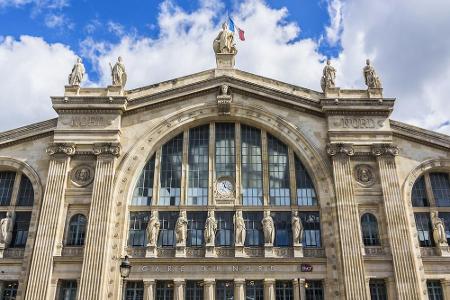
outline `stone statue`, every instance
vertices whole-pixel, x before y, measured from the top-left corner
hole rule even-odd
[[[443,221],[442,219],[438,217],[437,212],[433,212],[432,215],[433,233],[433,237],[435,242],[437,246],[447,246],[447,240],[444,222]]]
[[[242,215],[242,211],[241,210],[237,210],[234,218],[235,232],[235,245],[240,246],[244,245],[246,236],[246,229],[245,222]]]
[[[175,228],[176,237],[176,241],[177,245],[186,245],[187,231],[188,220],[186,216],[186,211],[180,211],[180,214],[178,219],[177,220]]]
[[[220,86],[222,87],[221,88],[220,91],[222,96],[227,95],[228,95],[228,87],[229,89],[228,85],[224,84]]]
[[[213,43],[213,49],[216,54],[236,54],[237,52],[234,41],[234,33],[228,29],[228,25],[225,21],[222,25],[222,30],[214,40]]]
[[[208,216],[205,223],[205,229],[204,233],[206,245],[214,245],[215,236],[217,228],[217,222],[214,216],[214,212],[210,210],[209,212],[208,210]]]
[[[298,215],[298,211],[294,211],[293,214],[291,222],[292,226],[293,242],[294,245],[302,244],[304,232],[304,229],[300,218]]]
[[[124,87],[127,81],[127,74],[125,70],[125,67],[123,62],[122,57],[118,57],[118,60],[114,66],[110,65],[112,77],[112,85],[115,86],[119,86]]]
[[[69,85],[74,86],[79,86],[81,82],[83,79],[85,72],[85,68],[80,58],[77,58],[77,60],[75,64],[72,69],[71,73],[69,75],[68,79]]]
[[[334,88],[335,86],[336,70],[332,65],[331,67],[331,62],[328,58],[326,64],[326,65],[323,70],[323,75],[321,79],[321,86],[323,91],[324,91],[329,88]]]
[[[275,236],[275,231],[273,219],[270,214],[270,211],[265,211],[264,214],[265,215],[262,221],[264,236],[265,244],[273,244]]]
[[[377,74],[376,74],[375,70],[371,64],[369,59],[366,60],[366,65],[363,70],[365,81],[365,83],[369,89],[372,88],[381,88],[381,82]]]
[[[158,215],[158,211],[153,211],[152,215],[148,223],[147,230],[147,246],[156,246],[160,228],[160,223]]]
[[[10,244],[12,239],[13,225],[14,221],[13,223],[12,213],[8,211],[5,217],[0,220],[0,242],[1,246],[5,248],[9,247]]]

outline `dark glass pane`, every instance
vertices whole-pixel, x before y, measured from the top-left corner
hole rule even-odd
[[[270,203],[273,205],[290,205],[290,179],[289,170],[288,147],[283,143],[268,133],[268,155],[269,183],[269,191]]]
[[[147,226],[150,216],[150,212],[130,212],[130,216],[129,235],[128,245],[134,247],[142,246],[146,246],[147,242],[146,230]]]
[[[249,280],[247,281],[246,282],[246,300],[264,300],[264,285],[263,281],[259,280]]]
[[[68,240],[67,245],[74,246],[79,246],[84,245],[86,226],[87,220],[85,216],[81,214],[76,214],[78,215],[73,216],[70,221],[69,226]]]
[[[321,236],[320,221],[320,217],[319,212],[300,212],[299,215],[303,225],[304,229],[303,246],[306,247],[316,247],[321,248]]]
[[[174,296],[173,294],[174,290],[173,286],[173,282],[169,281],[157,281],[156,286],[156,300],[173,300]]]
[[[29,179],[24,175],[22,175],[21,178],[18,196],[17,203],[18,206],[33,206],[34,198],[34,192],[33,187]]]
[[[248,126],[242,125],[241,130],[241,161],[242,159],[241,168],[243,205],[263,205],[263,193],[262,170],[261,145],[261,134],[260,130]]]
[[[275,237],[274,246],[281,247],[285,247],[292,246],[292,233],[291,216],[291,212],[277,212],[271,214],[274,221],[275,227]]]
[[[276,300],[291,300],[294,298],[293,295],[293,288],[292,281],[276,281],[275,290]]]
[[[431,173],[430,175],[430,179],[433,192],[436,204],[436,206],[439,206],[444,207],[442,206],[449,207],[450,205],[450,186],[449,175],[446,173]]]
[[[233,300],[234,298],[234,285],[233,281],[216,281],[216,296],[215,300]]]
[[[14,222],[14,226],[12,239],[12,243],[13,247],[17,248],[21,248],[25,247],[27,239],[29,228],[30,221],[31,217],[31,212],[16,212],[15,215]]]
[[[153,191],[154,178],[155,158],[154,154],[151,159],[147,162],[142,171],[138,182],[135,187],[132,200],[130,205],[149,205],[152,203]]]
[[[5,281],[4,283],[3,281],[4,288],[2,296],[1,294],[3,300],[15,300],[17,295],[18,286],[18,282],[16,281]]]
[[[227,176],[235,178],[235,172],[236,168],[235,161],[235,123],[216,123],[215,128],[216,141],[215,142],[216,149],[215,150],[216,178],[219,178],[223,176]]]
[[[187,200],[187,205],[207,205],[208,199],[208,194],[209,162],[209,125],[202,126],[190,129],[189,134],[189,153],[188,157],[189,171],[189,180]]]
[[[323,300],[324,298],[324,292],[323,288],[322,281],[312,280],[306,280],[305,283],[305,290],[306,300]]]
[[[427,282],[428,298],[431,300],[444,300],[442,288],[440,281],[436,280],[429,280]]]
[[[185,300],[202,300],[204,299],[203,282],[201,281],[196,281],[188,280],[187,282],[186,280],[185,295]]]
[[[59,300],[76,300],[77,294],[77,281],[75,280],[62,280],[60,284],[60,287]]]
[[[373,246],[380,245],[378,229],[378,226],[376,218],[372,214],[368,213],[365,213],[361,218],[361,225],[363,240],[364,245],[367,246]]]
[[[385,282],[384,280],[374,279],[370,279],[369,284],[371,299],[372,300],[387,300],[387,294]]]
[[[300,206],[317,206],[317,199],[316,194],[313,183],[307,171],[302,163],[299,158],[295,154],[295,168],[296,178],[297,200],[297,204]]]
[[[179,205],[181,193],[182,162],[183,150],[183,134],[180,134],[165,144],[162,148],[161,157],[160,184],[159,205]]]
[[[422,176],[418,179],[417,179],[413,186],[412,191],[411,197],[412,199],[412,205],[415,207],[424,207],[429,206],[429,203],[427,197],[425,182],[424,176]]]
[[[207,214],[206,212],[187,212],[188,223],[187,242],[187,246],[196,247],[202,247],[204,243],[204,236],[205,222]]]
[[[127,281],[126,284],[125,296],[125,300],[143,300],[144,292],[144,286],[142,281]]]
[[[434,246],[434,243],[432,238],[432,234],[430,217],[428,213],[414,213],[416,225],[418,236],[419,242],[421,247],[430,247]]]
[[[15,179],[17,173],[8,171],[2,171],[4,172],[0,172],[0,206],[6,206],[10,205],[11,197]]]
[[[232,246],[234,243],[234,229],[233,218],[234,212],[216,212],[217,229],[216,238],[215,242],[216,246]]]
[[[264,243],[262,225],[263,212],[243,212],[243,217],[245,221],[246,233],[245,246],[262,246]]]
[[[175,236],[175,230],[174,232],[176,222],[178,218],[178,212],[159,212],[160,229],[158,241],[158,245],[162,247],[174,247],[176,243]]]

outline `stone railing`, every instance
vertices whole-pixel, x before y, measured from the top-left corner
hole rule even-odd
[[[205,248],[201,247],[186,247],[186,257],[205,257]]]
[[[325,249],[321,248],[303,248],[303,251],[304,257],[325,257]]]
[[[216,247],[215,250],[217,257],[234,257],[235,253],[234,248],[232,247]]]
[[[70,247],[72,246],[66,246],[62,248],[61,255],[64,256],[82,257],[84,252],[84,247],[82,246]]]
[[[3,257],[6,258],[22,258],[24,257],[24,253],[25,249],[23,248],[8,248],[4,250]]]
[[[157,251],[157,256],[160,257],[175,257],[175,248],[158,248]]]
[[[384,256],[385,254],[384,248],[380,246],[367,246],[365,247],[364,248],[366,257],[367,256]]]
[[[422,257],[427,256],[435,256],[436,254],[435,248],[431,247],[422,247],[420,248],[421,254]]]
[[[264,248],[262,247],[245,247],[244,249],[244,253],[249,257],[264,257]]]
[[[144,247],[129,247],[126,249],[128,256],[133,257],[145,257],[146,252],[146,248]]]
[[[286,257],[293,257],[293,248],[283,247],[274,247],[273,249],[273,253],[275,257],[281,257],[279,258]]]

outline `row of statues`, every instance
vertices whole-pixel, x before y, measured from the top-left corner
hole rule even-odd
[[[369,89],[382,88],[381,81],[369,59],[366,60],[366,65],[363,69],[363,72],[365,83]],[[323,70],[323,74],[321,80],[321,87],[323,91],[325,91],[330,88],[335,88],[336,70],[331,64],[331,61],[328,59],[325,66]]]
[[[180,213],[175,225],[176,246],[182,246],[186,244],[188,223],[186,211],[182,210]],[[246,225],[241,210],[237,210],[233,220],[234,224],[235,242],[235,246],[244,246],[246,235]],[[147,226],[147,236],[148,246],[156,246],[161,225],[157,211],[153,211]],[[208,216],[205,222],[204,234],[204,238],[206,246],[214,246],[217,229],[217,221],[215,218],[213,211],[208,211]],[[264,242],[268,245],[273,245],[275,238],[275,227],[273,219],[269,211],[265,211],[262,221],[262,225],[264,234]],[[291,222],[294,245],[300,245],[303,239],[304,228],[296,210],[293,214]]]
[[[118,59],[114,66],[110,64],[112,81],[112,86],[117,86],[124,87],[127,81],[127,75],[123,61],[122,57],[118,57]],[[85,68],[82,62],[81,58],[77,58],[77,60],[73,67],[71,72],[68,77],[68,81],[69,85],[74,86],[80,86],[85,74]]]
[[[0,220],[0,249],[5,249],[9,247],[12,239],[14,221],[13,220],[12,213],[8,211],[5,217]]]

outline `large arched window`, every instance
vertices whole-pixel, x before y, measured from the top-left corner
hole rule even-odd
[[[69,225],[67,239],[67,245],[70,246],[80,246],[84,245],[85,239],[86,226],[87,220],[85,216],[81,214],[77,214],[73,216],[72,216],[70,220]]]
[[[411,194],[411,200],[414,212],[415,219],[420,247],[430,247],[435,245],[432,232],[432,213],[437,212],[439,217],[444,221],[447,237],[447,241],[450,242],[450,172],[428,172],[418,178],[413,186]]]
[[[380,245],[380,244],[377,219],[376,218],[373,214],[370,213],[366,213],[361,216],[361,227],[363,242],[365,246],[376,246]]]
[[[14,223],[13,228],[12,237],[9,244],[9,248],[24,248],[26,244],[31,216],[34,200],[34,191],[31,183],[27,176],[20,172],[7,170],[3,171],[0,171],[0,219],[6,218],[8,211]]]

